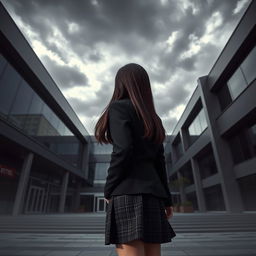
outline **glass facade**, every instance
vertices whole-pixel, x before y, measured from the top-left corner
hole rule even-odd
[[[227,82],[227,83],[232,99],[233,100],[238,97],[241,93],[256,77],[256,71],[255,67],[256,63],[256,48],[255,46],[242,63]]]
[[[222,191],[221,186],[222,185],[218,184],[207,188],[202,189],[204,190],[205,197],[206,207],[208,211],[214,211],[218,210],[222,211],[225,210],[225,207],[223,195]]]
[[[237,164],[244,161],[256,156],[256,123],[253,124],[244,128],[240,130],[234,135],[228,139],[228,140],[234,163]]]
[[[249,84],[256,78],[256,68],[255,70],[256,64],[256,46],[255,46],[241,65],[241,69],[242,69],[244,75],[248,85]]]
[[[80,168],[80,156],[82,149],[82,144],[78,139],[68,128],[45,102],[40,97],[19,74],[5,58],[0,53],[0,116],[20,129],[25,133],[38,141],[43,145],[53,152],[57,154],[65,160],[75,166]]]
[[[189,136],[190,140],[190,144],[192,144],[200,135],[205,129],[206,127],[207,129],[207,124],[204,112],[204,111],[203,107],[201,110],[195,118],[188,128]]]
[[[182,182],[184,182],[184,185],[185,187],[190,185],[194,184],[194,180],[192,168],[191,163],[189,160],[179,171],[182,177]]]
[[[244,205],[244,209],[250,211],[255,211],[256,209],[255,199],[256,191],[256,185],[255,187],[256,181],[256,174],[252,174],[254,175],[249,175],[238,179],[238,182],[242,197],[242,200]]]
[[[214,156],[212,150],[209,151],[202,155],[198,158],[197,158],[200,174],[201,179],[204,179],[213,175],[216,173],[217,173],[217,168]]]

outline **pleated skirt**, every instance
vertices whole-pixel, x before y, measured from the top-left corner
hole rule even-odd
[[[138,239],[148,243],[164,243],[171,242],[176,235],[166,216],[165,211],[164,203],[162,199],[151,194],[130,194],[128,195],[116,195],[112,196],[107,207],[105,223],[105,245],[114,244],[126,243],[133,240]]]

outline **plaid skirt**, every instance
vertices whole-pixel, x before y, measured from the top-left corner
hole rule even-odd
[[[113,195],[107,205],[107,208],[105,224],[105,245],[125,243],[137,239],[150,243],[164,243],[171,242],[172,238],[176,236],[175,233],[166,217],[164,203],[162,199],[151,194],[130,194],[126,195]]]

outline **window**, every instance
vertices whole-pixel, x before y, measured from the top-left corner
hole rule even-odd
[[[231,78],[229,79],[227,83],[232,99],[233,100],[246,88],[247,84],[247,83],[241,70],[241,68],[238,68]]]
[[[230,138],[228,140],[233,159],[233,161],[235,164],[239,163],[256,156],[256,124],[253,124],[252,126],[244,128],[240,130],[234,135]]]
[[[241,68],[245,76],[245,78],[248,84],[250,84],[256,77],[256,47],[254,47],[252,51],[251,51],[247,57],[243,62],[241,65]]]
[[[188,128],[189,136],[190,140],[190,144],[192,144],[200,135],[205,129],[206,127],[207,129],[207,124],[204,112],[204,111],[203,107],[201,110],[192,122]]]
[[[50,150],[58,155],[66,161],[77,167],[80,165],[80,157],[82,150],[82,144],[80,141],[59,118],[54,112],[40,97],[19,74],[6,60],[1,54],[0,56],[0,115],[5,118],[9,122],[21,129],[28,135],[35,139]]]
[[[204,179],[213,175],[216,173],[217,173],[217,168],[214,156],[212,150],[206,152],[197,159],[200,173],[201,179]]]
[[[20,84],[14,101],[9,115],[9,121],[10,121],[20,128],[23,129],[25,120],[27,116],[30,104],[32,100],[33,93],[34,93],[30,86],[23,80],[22,80],[21,84]]]
[[[0,78],[0,92],[1,90],[0,97],[0,112],[2,116],[6,118],[10,110],[12,104],[14,100],[20,81],[21,83],[21,78],[19,74],[11,67],[13,66],[8,65]]]
[[[256,47],[254,47],[248,55],[230,78],[226,83],[227,86],[222,86],[218,92],[218,96],[220,104],[222,110],[226,108],[229,104],[241,94],[241,92],[245,90],[248,85],[249,85],[255,80],[256,76],[256,68],[255,70],[256,62]]]

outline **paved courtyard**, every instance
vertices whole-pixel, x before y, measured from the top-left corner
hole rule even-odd
[[[57,214],[55,215],[26,215],[14,217],[10,216],[0,216],[0,256],[12,256],[16,255],[31,256],[116,256],[115,245],[104,245],[104,226],[105,214]],[[168,255],[173,256],[189,255],[198,256],[256,256],[256,214],[217,214],[176,214],[170,222],[178,235],[169,243],[162,244],[162,256]]]
[[[115,251],[114,245],[104,245],[104,236],[100,234],[42,234],[20,233],[16,234],[10,233],[2,233],[0,236],[0,255],[3,256],[19,255],[28,256],[112,256],[117,255]],[[170,243],[162,244],[162,255],[178,256],[185,255],[191,255],[196,256],[200,255],[211,256],[225,256],[229,255],[236,256],[256,256],[256,232],[228,232],[226,233],[203,233],[177,234],[177,237]]]

